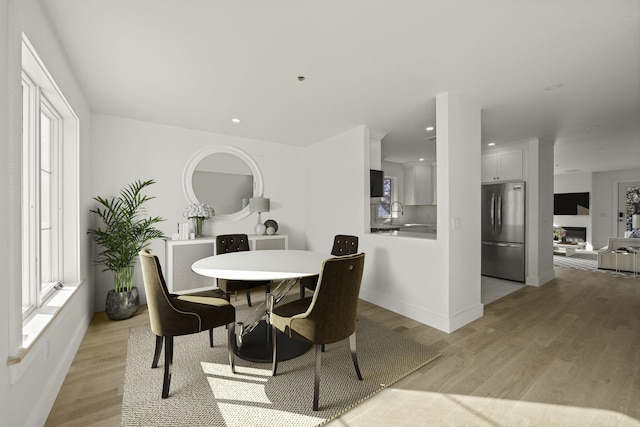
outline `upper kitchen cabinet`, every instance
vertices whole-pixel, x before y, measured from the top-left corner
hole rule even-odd
[[[436,204],[436,167],[434,163],[433,165],[424,165],[404,166],[404,205],[432,205]]]
[[[521,149],[516,151],[500,152],[483,155],[481,159],[482,177],[482,182],[489,182],[506,181],[521,180],[523,176],[523,155]]]

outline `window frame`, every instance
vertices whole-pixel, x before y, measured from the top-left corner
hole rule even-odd
[[[50,172],[51,177],[50,186],[49,205],[51,237],[51,253],[50,258],[51,280],[45,281],[42,276],[42,262],[43,256],[42,239],[43,221],[41,208],[40,219],[40,274],[38,298],[38,307],[53,294],[55,285],[63,280],[64,250],[62,243],[64,239],[64,229],[62,221],[63,216],[62,187],[62,179],[61,174],[63,153],[64,147],[62,129],[63,118],[45,96],[41,96],[40,103],[40,118],[44,114],[51,121],[50,132]],[[40,206],[42,209],[42,188],[40,188]],[[42,143],[42,127],[40,127],[40,143]],[[40,167],[40,175],[42,179],[43,170],[41,162]],[[42,158],[42,147],[40,153]]]
[[[63,118],[28,73],[22,70],[23,106],[22,140],[23,160],[22,226],[23,246],[22,316],[24,320],[54,294],[55,284],[63,280],[64,251],[62,244],[64,239],[62,221],[63,216],[62,185],[63,133]],[[49,213],[50,249],[46,263],[50,268],[49,281],[43,279],[43,267],[45,261],[43,239],[43,211]],[[49,160],[43,163],[43,129],[42,122],[43,116],[49,120],[48,147]],[[43,176],[46,172],[49,176],[49,195],[42,187]],[[43,196],[47,197],[48,205],[45,211]],[[43,171],[43,164],[48,164],[48,171]]]
[[[22,112],[23,116],[22,131],[22,192],[21,196],[22,238],[22,258],[21,305],[23,328],[56,293],[57,284],[76,284],[80,279],[79,238],[79,119],[23,33],[22,54]],[[48,192],[41,188],[42,182],[48,182],[41,167],[47,164],[41,162],[41,149],[46,154],[47,147],[41,145],[42,138],[48,136],[42,122],[45,118],[50,121],[49,138],[50,143],[49,162],[50,179]],[[48,233],[41,228],[48,213],[51,220],[51,235],[48,262],[44,262],[43,255],[47,254],[42,237]],[[52,273],[43,275],[42,267]],[[42,201],[47,202],[47,207],[43,209]]]
[[[393,201],[397,199],[397,181],[396,177],[384,176],[383,181],[383,191],[385,194],[383,197],[384,200],[379,203],[376,210],[376,218],[381,219],[392,219],[398,217],[397,212],[395,214],[391,209],[391,205]],[[386,194],[387,182],[389,183],[389,187],[388,198]],[[386,205],[387,209],[384,209]],[[389,213],[385,213],[386,210]]]

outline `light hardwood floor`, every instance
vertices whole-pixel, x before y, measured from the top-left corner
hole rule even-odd
[[[640,418],[640,279],[622,278],[606,273],[556,268],[556,280],[540,288],[526,287],[486,306],[484,317],[452,333],[447,334],[368,303],[360,302],[360,314],[384,326],[441,351],[441,357],[331,422],[331,426],[373,426],[476,425],[499,426],[523,425],[638,426]],[[128,332],[129,327],[148,323],[147,308],[143,307],[133,319],[117,322],[109,321],[103,313],[96,314],[82,343],[47,421],[46,426],[119,426]],[[247,303],[242,297],[235,304]]]

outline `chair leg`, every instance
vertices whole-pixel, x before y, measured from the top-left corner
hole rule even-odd
[[[353,363],[358,377],[358,379],[362,381],[362,377],[360,369],[358,364],[356,350],[356,333],[354,332],[349,338],[350,349]]]
[[[173,359],[173,350],[174,336],[165,336],[165,357],[164,376],[163,383],[162,398],[166,398],[169,396],[169,392],[171,379],[171,375]]]
[[[246,292],[247,302],[248,306],[250,307],[252,306],[250,292],[249,288]]]
[[[271,326],[272,340],[273,351],[272,368],[272,376],[275,376],[277,371],[277,340],[276,342],[277,334],[277,330],[275,327]]]
[[[228,335],[228,351],[229,361],[232,373],[235,374],[235,344],[236,340],[235,333],[235,322],[232,322],[227,325]]]
[[[230,292],[226,291],[225,290],[224,296],[226,300],[226,301],[230,303]],[[224,325],[226,326],[224,327],[228,329],[228,325]]]
[[[161,336],[156,336],[156,339],[154,356],[151,368],[157,368],[158,363],[162,347],[163,341],[163,337]]]
[[[214,331],[212,327],[210,330],[209,328],[209,333],[210,347],[213,348],[214,346],[213,331]]]
[[[300,299],[303,299],[305,296],[305,288],[303,284],[301,282],[299,286],[300,287],[299,291],[299,295]]]
[[[318,412],[319,391],[320,381],[321,359],[321,344],[314,344],[315,350],[316,359],[315,368],[314,391],[313,400],[313,410]]]

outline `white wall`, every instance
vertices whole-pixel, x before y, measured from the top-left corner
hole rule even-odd
[[[445,267],[448,271],[448,331],[452,331],[482,316],[480,273],[481,269],[481,219],[479,214],[481,203],[481,135],[480,108],[472,102],[455,94],[444,94],[436,96],[437,148],[438,241],[444,241],[448,257]]]
[[[0,136],[3,179],[0,179],[0,195],[5,202],[0,210],[0,219],[5,226],[5,244],[0,245],[0,269],[6,277],[1,285],[5,298],[0,299],[0,311],[4,327],[0,329],[0,360],[6,360],[17,353],[20,344],[21,318],[20,308],[21,256],[20,218],[21,178],[21,34],[25,33],[80,120],[80,227],[85,230],[88,223],[89,151],[90,115],[80,87],[66,61],[66,57],[38,0],[0,0],[0,78]],[[30,426],[43,425],[93,313],[93,297],[90,279],[78,291],[30,350],[24,360],[11,368],[4,362],[0,368],[0,411],[3,426]],[[80,243],[80,277],[89,279],[91,261],[88,255],[88,241],[82,233]],[[12,385],[10,379],[12,371],[23,373]],[[10,337],[17,334],[15,341]]]
[[[587,231],[587,250],[593,250],[593,228],[592,224],[593,212],[593,201],[594,195],[592,187],[592,173],[582,173],[580,174],[563,174],[554,176],[554,194],[588,192],[590,195],[590,202],[589,215],[554,215],[553,223],[558,226],[579,227],[585,227]]]
[[[364,126],[356,128],[306,148],[307,167],[306,180],[307,204],[307,236],[309,249],[329,251],[332,243],[332,236],[339,233],[357,235],[360,239],[359,250],[366,253],[365,270],[360,297],[365,300],[444,331],[452,331],[482,315],[480,300],[480,219],[477,215],[480,204],[480,178],[479,109],[467,106],[465,102],[456,98],[450,106],[447,94],[440,101],[438,136],[438,194],[443,196],[438,205],[438,240],[433,240],[375,234],[368,233],[370,204],[368,194],[368,172],[370,159],[368,130]],[[460,217],[462,229],[449,231],[451,217]],[[449,167],[440,166],[450,161]]]
[[[104,115],[94,114],[92,118],[92,180],[91,195],[111,196],[117,194],[121,188],[136,180],[154,179],[156,183],[148,188],[147,194],[157,197],[148,203],[147,209],[151,215],[159,215],[167,220],[158,226],[168,236],[176,232],[177,223],[188,221],[182,215],[188,203],[182,189],[183,170],[190,157],[201,148],[216,144],[231,145],[243,150],[255,159],[262,172],[264,180],[264,195],[271,199],[270,213],[262,213],[262,220],[273,219],[279,223],[278,234],[289,234],[289,247],[293,249],[305,249],[305,224],[304,209],[305,192],[304,183],[304,150],[298,147],[175,127]],[[205,234],[240,233],[252,234],[258,216],[254,214],[238,222],[206,221],[204,227]],[[112,288],[113,280],[110,273],[102,273],[100,267],[95,267],[96,287],[95,311],[104,311],[104,303],[108,290]],[[163,239],[152,242],[151,250],[158,256],[163,267],[165,262],[165,247]],[[146,301],[139,267],[135,268],[135,283],[141,293],[141,303]]]
[[[553,224],[553,171],[554,163],[553,142],[537,139],[527,140],[527,256],[527,274],[526,281],[527,285],[540,286],[545,284],[554,279],[552,234]]]
[[[593,246],[596,250],[607,245],[609,237],[617,236],[617,227],[616,216],[618,211],[617,198],[617,186],[619,182],[640,181],[640,169],[631,169],[594,173],[592,180],[593,195],[591,207],[593,230]]]

